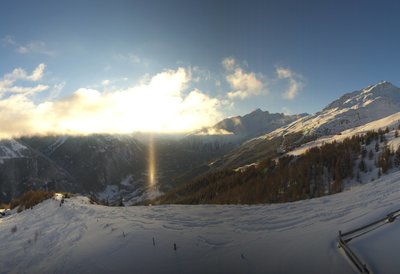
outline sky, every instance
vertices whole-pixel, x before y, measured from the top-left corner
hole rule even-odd
[[[395,1],[297,1],[293,0],[261,1],[210,0],[197,1],[163,0],[133,1],[113,0],[25,1],[0,1],[0,125],[1,137],[41,133],[87,133],[102,132],[125,133],[137,131],[184,132],[215,123],[226,117],[246,114],[258,108],[272,112],[280,112],[288,114],[315,113],[345,93],[360,89],[383,80],[400,85],[398,66],[400,59],[399,11],[400,4]]]

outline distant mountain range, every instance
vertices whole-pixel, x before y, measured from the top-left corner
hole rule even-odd
[[[227,118],[211,127],[204,128],[186,136],[170,138],[166,137],[160,138],[155,137],[157,181],[157,191],[165,192],[182,183],[192,181],[194,178],[225,169],[234,169],[253,164],[268,158],[278,157],[302,145],[322,137],[335,135],[347,130],[364,125],[400,112],[400,89],[388,82],[381,82],[360,90],[348,93],[333,102],[316,114],[285,115],[280,113],[271,113],[258,109],[246,115]],[[11,140],[0,141],[0,202],[6,202],[30,189],[49,187],[61,190],[93,194],[102,193],[101,197],[105,197],[119,201],[122,196],[125,200],[138,201],[148,198],[148,144],[144,135],[126,135],[122,136],[102,135],[90,136],[59,136],[27,137]],[[112,189],[112,193],[103,192],[108,189]]]
[[[147,184],[148,170],[148,137],[141,135],[137,138],[133,135],[92,135],[90,136],[44,136],[24,137],[17,139],[0,141],[0,202],[8,202],[11,198],[31,189],[42,188],[85,193],[94,195],[101,193],[100,197],[115,201],[119,201],[123,196],[125,200],[139,200],[146,197],[149,188]],[[289,117],[283,114],[271,114],[258,109],[248,115],[225,119],[213,127],[199,131],[185,137],[175,138],[155,138],[157,177],[158,187],[155,191],[166,190],[183,181],[202,172],[202,166],[207,166],[208,162],[221,156],[240,145],[244,141],[260,134],[265,134],[298,118],[297,114]],[[211,135],[205,133],[217,130],[229,131],[229,135]]]
[[[388,82],[382,82],[344,95],[330,104],[320,112],[300,118],[290,124],[245,142],[209,165],[207,170],[154,201],[152,203],[249,203],[284,202],[321,196],[340,192],[350,184],[357,184],[374,180],[400,166],[400,139],[399,135],[400,125],[400,89]]]
[[[214,163],[211,169],[215,170],[228,167],[236,167],[252,163],[258,160],[279,155],[300,145],[316,139],[320,137],[339,133],[345,130],[352,128],[386,117],[395,113],[400,112],[400,89],[387,81],[383,81],[359,90],[348,93],[333,102],[316,114],[304,116],[297,120],[285,126],[283,126],[269,133],[261,135],[246,142],[236,149],[228,153]]]

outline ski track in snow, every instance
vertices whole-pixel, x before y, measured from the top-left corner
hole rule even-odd
[[[188,273],[354,273],[353,269],[336,247],[337,230],[347,231],[375,220],[400,207],[400,190],[398,180],[400,172],[395,172],[373,182],[355,187],[350,190],[340,194],[298,202],[268,205],[205,205],[187,206],[177,205],[122,207],[107,207],[89,204],[86,197],[68,198],[60,208],[58,200],[48,200],[33,208],[0,220],[0,273]],[[397,273],[395,254],[391,256],[392,264],[386,263],[382,253],[398,254],[398,245],[393,245],[390,239],[379,231],[387,231],[390,237],[399,238],[400,221],[396,225],[378,230],[367,236],[370,242],[361,237],[350,244],[377,273],[382,268],[387,273]],[[18,231],[10,232],[15,225]],[[173,246],[176,242],[177,251]]]

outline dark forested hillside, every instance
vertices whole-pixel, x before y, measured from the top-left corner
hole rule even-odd
[[[362,183],[362,178],[367,178],[362,173],[369,173],[374,174],[378,177],[387,172],[394,166],[400,166],[400,150],[389,147],[386,143],[386,136],[390,129],[376,131],[371,131],[361,136],[354,136],[346,139],[342,142],[334,142],[311,148],[305,153],[299,156],[286,155],[275,159],[265,159],[253,165],[234,170],[227,169],[202,176],[192,181],[177,187],[165,195],[152,202],[157,203],[177,203],[188,204],[211,203],[272,203],[287,202],[333,194],[342,191],[345,186],[345,182]],[[394,135],[398,136],[397,129]]]

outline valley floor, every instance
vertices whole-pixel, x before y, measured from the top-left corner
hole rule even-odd
[[[340,194],[315,199],[283,204],[247,206],[226,205],[110,207],[89,204],[87,198],[81,197],[68,198],[60,208],[58,200],[48,200],[29,210],[0,219],[0,273],[356,273],[337,247],[336,241],[338,230],[347,231],[380,218],[389,212],[400,208],[400,172],[395,172],[371,183],[354,187],[350,190]],[[400,219],[349,243],[375,273],[395,273],[399,271],[395,255],[400,251]]]

